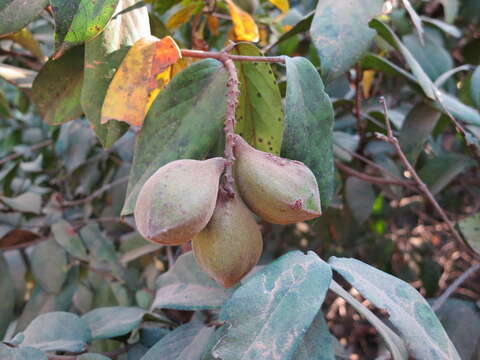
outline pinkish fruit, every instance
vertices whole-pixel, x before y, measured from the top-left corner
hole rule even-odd
[[[266,221],[277,224],[289,224],[312,219],[321,215],[320,197],[317,183],[314,175],[308,167],[301,162],[278,157],[255,149],[239,136],[235,135],[235,152],[236,160],[234,164],[234,174],[237,187],[243,199],[250,209]]]
[[[192,239],[192,246],[197,263],[206,272],[220,285],[227,288],[235,285],[256,265],[260,257],[263,246],[262,236],[259,227],[251,213],[238,195],[231,199],[220,195],[211,220],[207,226]]]
[[[206,226],[213,213],[216,203],[220,177],[224,169],[225,163],[222,158],[214,158],[203,161],[186,159],[171,162],[158,169],[145,183],[139,193],[134,212],[137,229],[143,237],[153,242],[169,245],[178,245],[189,241]]]

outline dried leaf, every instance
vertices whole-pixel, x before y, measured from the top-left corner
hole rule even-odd
[[[232,19],[234,27],[234,31],[235,37],[237,41],[244,41],[257,42],[259,39],[259,31],[257,26],[251,15],[246,12],[242,10],[234,4],[232,0],[226,0]]]
[[[135,126],[141,126],[148,108],[158,92],[156,89],[160,89],[165,85],[164,81],[157,82],[157,75],[165,71],[181,57],[181,52],[173,39],[168,36],[159,41],[156,37],[151,36],[139,39],[128,52],[113,78],[108,89],[102,108],[101,124],[103,124],[112,119],[123,121]],[[165,80],[165,76],[161,75],[160,78]],[[152,93],[149,101],[149,95]]]
[[[370,96],[371,85],[372,85],[376,72],[375,70],[366,70],[364,71],[363,72],[362,83],[363,95],[365,99],[368,99]]]
[[[19,31],[9,35],[5,37],[5,38],[10,40],[20,45],[27,50],[41,61],[43,61],[45,57],[41,48],[39,44],[32,34],[27,28],[24,28]]]

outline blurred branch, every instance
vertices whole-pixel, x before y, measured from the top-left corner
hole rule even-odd
[[[385,98],[382,96],[380,99],[381,104],[383,105],[385,118],[387,129],[387,135],[379,133],[375,133],[377,138],[390,144],[394,147],[404,167],[409,171],[421,192],[428,200],[439,214],[442,219],[447,225],[450,231],[460,247],[463,248],[474,257],[479,257],[476,253],[463,239],[457,231],[445,212],[438,203],[426,185],[418,175],[415,170],[406,157],[401,148],[397,138],[393,134],[388,113],[388,109]]]
[[[352,168],[351,168],[337,160],[335,162],[336,167],[345,173],[370,183],[382,185],[395,185],[409,187],[413,185],[412,183],[408,181],[388,179],[386,178],[371,176],[367,174],[362,173]]]
[[[476,272],[480,270],[480,263],[476,263],[478,264],[474,264],[468,269],[451,284],[445,291],[434,303],[432,307],[434,311],[438,311],[452,294],[472,275]]]
[[[89,196],[82,199],[75,200],[69,201],[62,201],[61,205],[63,206],[61,207],[69,207],[84,204],[91,201],[105,192],[116,186],[127,182],[129,178],[129,176],[125,176],[112,182],[112,183],[107,184],[98,189],[90,195]]]
[[[9,50],[1,49],[0,47],[0,55],[4,55],[15,58],[15,59],[19,61],[23,64],[36,71],[40,71],[43,65],[34,57],[29,55]]]
[[[27,148],[27,151],[33,151],[48,146],[52,144],[52,140],[48,139],[36,144],[34,144]],[[26,153],[27,152],[15,152],[1,159],[0,160],[0,165],[2,165],[19,157],[20,157]]]

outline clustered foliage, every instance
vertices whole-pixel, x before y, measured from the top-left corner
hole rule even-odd
[[[480,3],[476,0],[144,0],[0,0],[0,341],[0,359],[15,360],[285,359],[300,360],[363,358],[474,360],[480,356],[480,288],[478,282],[480,242]],[[446,290],[447,285],[456,277],[460,280]]]

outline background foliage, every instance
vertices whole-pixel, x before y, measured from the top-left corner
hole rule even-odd
[[[456,289],[455,297],[435,301],[453,280],[479,262],[459,244],[448,225],[424,195],[392,146],[374,135],[387,132],[380,97],[385,96],[393,129],[403,152],[462,237],[476,250],[480,250],[480,180],[479,176],[480,98],[480,6],[477,0],[408,1],[354,0],[240,0],[236,1],[158,0],[46,1],[0,0],[0,295],[0,358],[5,359],[138,359],[237,359],[280,358],[284,359],[385,358],[405,359],[408,352],[417,359],[455,359],[455,345],[461,360],[480,358],[480,325],[478,272]],[[170,34],[182,48],[219,51],[231,40],[242,42],[230,52],[239,55],[286,55],[285,64],[236,62],[241,85],[236,131],[256,148],[305,162],[318,178],[324,215],[316,221],[283,227],[261,222],[265,249],[256,275],[243,280],[239,287],[224,290],[199,269],[187,247],[165,247],[145,242],[136,231],[131,213],[140,187],[157,168],[177,158],[201,158],[222,154],[226,72],[221,63],[213,59],[194,61],[185,57],[164,70],[142,101],[140,127],[130,126],[112,114],[105,123],[103,106],[112,80],[135,41],[150,34],[160,38]],[[449,339],[428,304],[413,288],[430,301],[448,335]],[[236,325],[230,329],[220,326],[224,321]],[[290,332],[297,334],[291,342],[284,335]]]

